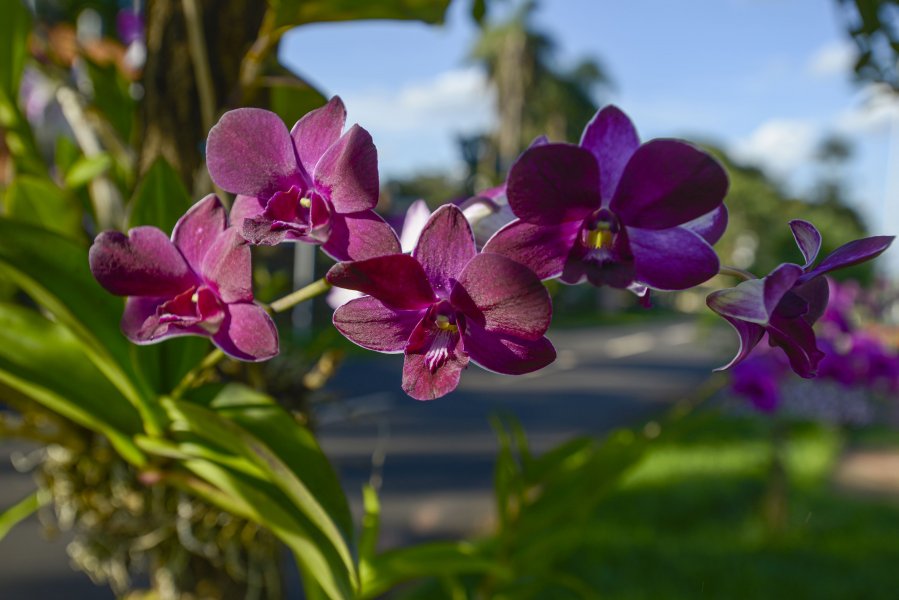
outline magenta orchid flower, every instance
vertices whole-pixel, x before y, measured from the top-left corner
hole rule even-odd
[[[146,226],[136,227],[125,234],[115,231],[106,231],[97,236],[89,252],[90,267],[95,278],[110,293],[127,297],[121,325],[124,333],[134,343],[147,344],[182,335],[208,336],[220,349],[233,358],[246,361],[259,361],[271,358],[278,353],[278,335],[273,321],[263,308],[253,303],[250,248],[235,228],[227,226],[226,211],[216,196],[208,195],[178,220],[170,239],[158,228]]]
[[[416,400],[429,400],[443,396],[457,387],[462,370],[472,361],[486,369],[505,374],[521,374],[538,370],[554,360],[556,351],[544,335],[549,325],[552,311],[549,295],[535,274],[525,267],[499,254],[478,254],[471,228],[460,209],[449,204],[436,211],[427,222],[411,255],[396,254],[359,261],[338,263],[327,273],[327,280],[335,286],[360,291],[368,296],[353,300],[337,309],[333,317],[334,326],[346,337],[362,347],[384,353],[405,353],[402,389]]]
[[[531,268],[543,279],[558,277],[569,285],[588,280],[591,284],[633,289],[644,295],[647,287],[663,290],[686,289],[706,281],[718,272],[719,261],[711,246],[721,237],[728,217],[722,203],[728,187],[727,175],[715,158],[682,140],[654,139],[641,145],[633,124],[624,113],[612,105],[600,110],[586,127],[579,145],[556,143],[539,143],[526,150],[510,169],[506,191],[509,203],[517,219],[499,231],[486,245],[483,251],[500,253]]]
[[[806,378],[814,377],[824,353],[818,348],[812,325],[821,317],[828,303],[828,284],[824,275],[829,272],[873,259],[887,249],[893,241],[894,236],[876,236],[853,241],[841,246],[812,268],[821,246],[821,235],[810,222],[795,220],[789,223],[795,239],[806,261],[803,266],[790,263],[781,264],[765,277],[742,282],[735,287],[714,292],[707,297],[707,305],[731,324],[737,332],[740,339],[740,349],[732,361],[719,370],[726,369],[744,360],[767,332],[770,345],[782,348],[789,359],[791,368],[799,375]]]
[[[377,203],[379,191],[376,149],[368,132],[356,124],[341,135],[346,119],[346,110],[340,98],[335,96],[326,105],[307,114],[289,131],[276,113],[256,108],[242,108],[226,112],[209,133],[207,144],[207,165],[212,180],[224,190],[238,194],[231,212],[232,221],[251,244],[274,245],[286,240],[320,244],[325,252],[337,260],[355,260],[399,252],[399,243],[393,229],[372,210]]]

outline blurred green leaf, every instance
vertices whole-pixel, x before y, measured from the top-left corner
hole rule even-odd
[[[450,0],[381,0],[377,2],[359,2],[355,0],[268,0],[275,13],[275,25],[279,27],[300,25],[308,23],[378,19],[417,20],[435,24],[442,23]]]
[[[130,142],[136,111],[136,102],[131,96],[129,90],[130,84],[113,63],[106,65],[100,65],[82,55],[93,87],[93,104],[109,122],[124,142]]]
[[[13,101],[18,95],[19,84],[27,54],[27,38],[31,28],[31,13],[20,0],[5,0],[0,21],[0,40],[4,40],[0,47],[0,89],[9,101]]]
[[[26,175],[16,177],[4,196],[7,215],[15,219],[37,225],[79,241],[85,241],[82,226],[82,208],[77,199],[47,179]]]
[[[34,513],[44,504],[39,491],[35,491],[4,511],[0,516],[0,541],[4,538],[14,526],[27,518]]]
[[[361,561],[367,561],[375,557],[380,521],[380,503],[377,495],[377,491],[370,485],[363,486],[363,503],[364,511],[359,546],[359,555]]]
[[[66,187],[71,188],[77,188],[85,185],[95,178],[107,171],[112,166],[112,159],[107,153],[102,153],[91,157],[83,156],[75,160],[73,164],[66,170],[64,180]]]
[[[70,138],[66,136],[60,136],[56,138],[54,153],[54,162],[58,169],[63,173],[67,173],[78,160],[81,155],[81,151],[76,143]]]
[[[140,416],[128,401],[92,363],[84,360],[85,349],[82,343],[66,328],[45,318],[31,309],[11,304],[0,304],[0,382],[14,389],[80,425],[107,436],[115,446],[127,459],[141,461],[141,454],[131,441],[131,435],[142,430]]]
[[[131,202],[128,226],[149,225],[157,227],[167,233],[172,231],[176,222],[193,204],[191,197],[177,173],[164,158],[160,157],[153,163],[139,183]]]
[[[426,577],[439,577],[466,574],[487,574],[500,578],[509,577],[510,573],[506,567],[479,551],[478,547],[472,544],[463,542],[437,542],[408,547],[383,553],[372,560],[362,562],[360,569],[362,584],[361,598],[375,598],[404,582]]]
[[[288,72],[284,68],[284,74],[263,78],[263,86],[269,90],[270,109],[278,114],[284,122],[290,125],[294,123],[306,113],[325,104],[327,100],[322,93],[301,79]]]
[[[343,576],[351,582],[355,579],[355,564],[347,545],[351,530],[351,520],[339,482],[311,433],[297,424],[293,418],[265,395],[243,386],[229,385],[213,400],[209,408],[185,401],[165,399],[163,403],[175,428],[198,435],[237,455],[248,459],[267,474],[269,479],[281,490],[291,505],[302,514],[336,552],[342,562]],[[337,523],[350,529],[341,530]]]
[[[317,584],[331,600],[348,600],[356,597],[353,590],[352,575],[342,568],[341,561],[332,547],[316,528],[301,513],[297,512],[282,491],[272,483],[247,476],[207,460],[188,460],[181,463],[185,468],[210,483],[223,492],[226,504],[220,505],[227,510],[233,510],[227,506],[233,503],[237,514],[265,526],[281,539],[292,551],[302,573],[311,579],[313,586],[307,586],[307,591],[313,593]],[[216,500],[211,494],[207,499]]]
[[[188,372],[198,365],[209,352],[212,346],[207,338],[199,336],[183,336],[166,340],[162,343],[143,346],[131,345],[131,351],[134,364],[138,365],[150,387],[154,389],[158,394],[163,395],[171,392]]]

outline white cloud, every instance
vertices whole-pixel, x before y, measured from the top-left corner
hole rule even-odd
[[[846,40],[831,42],[819,48],[810,58],[807,64],[807,69],[810,75],[819,78],[827,78],[838,75],[847,75],[856,60],[856,48],[852,43]]]
[[[484,128],[491,122],[493,113],[493,99],[486,78],[478,68],[468,68],[443,72],[427,80],[409,83],[395,90],[371,89],[345,94],[351,118],[368,128],[386,131],[416,131],[422,128],[453,128],[463,131],[470,131]]]
[[[763,123],[748,136],[733,143],[731,149],[734,156],[740,160],[756,164],[778,176],[785,176],[795,169],[804,165],[811,159],[820,137],[820,127],[812,121],[803,119],[773,119]]]
[[[842,112],[835,120],[835,128],[844,135],[885,135],[889,133],[891,124],[899,122],[899,102],[888,88],[870,84],[863,92],[863,98],[860,103]]]
[[[341,93],[349,110],[349,122],[357,122],[371,133],[378,148],[380,169],[387,176],[404,176],[419,171],[452,169],[458,167],[461,161],[456,139],[459,134],[470,134],[489,129],[494,121],[494,96],[483,73],[477,68],[464,68],[439,73],[425,80],[408,83],[395,89],[371,88]]]

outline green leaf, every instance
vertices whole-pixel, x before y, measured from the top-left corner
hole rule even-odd
[[[13,527],[37,511],[46,501],[38,491],[35,491],[6,510],[0,515],[0,541],[4,538]]]
[[[285,123],[290,124],[294,123],[306,113],[325,104],[327,100],[323,94],[309,84],[294,75],[285,69],[281,75],[263,77],[262,85],[269,90],[270,109],[278,114]]]
[[[91,157],[83,156],[77,159],[66,172],[64,179],[65,186],[73,189],[86,185],[92,180],[105,172],[111,167],[112,163],[111,157],[105,153],[101,153]]]
[[[84,360],[85,347],[65,326],[48,320],[33,310],[14,304],[0,304],[0,382],[80,425],[107,436],[128,459],[141,461],[141,454],[131,441],[130,436],[142,430],[140,416],[129,402],[91,362]]]
[[[27,40],[31,27],[31,15],[29,11],[21,0],[6,0],[3,7],[2,18],[0,22],[0,40],[4,40],[0,47],[0,89],[5,95],[7,99],[15,99],[18,95],[19,84],[27,52]]]
[[[109,122],[124,142],[130,142],[134,122],[136,103],[129,91],[130,84],[119,71],[114,63],[106,65],[100,65],[82,55],[93,89],[93,103],[99,111]]]
[[[292,26],[310,23],[375,19],[418,20],[433,24],[442,23],[450,0],[381,0],[377,2],[358,2],[358,0],[268,0],[275,13],[275,25],[279,27]]]
[[[193,204],[191,197],[177,173],[164,158],[160,157],[151,166],[139,183],[131,203],[128,226],[149,225],[157,227],[167,233],[171,232],[176,222]]]
[[[364,599],[375,598],[404,582],[429,577],[442,577],[469,574],[488,574],[500,578],[507,578],[511,576],[508,568],[482,553],[476,545],[464,542],[436,542],[386,552],[371,560],[362,562],[360,568],[362,587],[360,597]]]
[[[131,362],[130,343],[119,330],[119,322],[123,307],[122,300],[109,294],[97,284],[89,270],[87,249],[72,240],[58,234],[28,224],[0,218],[0,276],[4,276],[17,285],[37,303],[48,311],[80,340],[84,347],[84,354],[115,386],[133,405],[141,410],[148,426],[158,425],[159,409],[152,406],[153,396]]]
[[[335,474],[311,434],[268,397],[244,386],[228,385],[212,402],[209,409],[186,401],[164,399],[163,404],[176,430],[187,431],[202,437],[237,455],[248,459],[267,474],[269,479],[283,492],[292,506],[302,514],[333,548],[342,562],[345,575],[353,582],[355,578],[355,563],[347,545],[348,530],[341,531],[337,523],[352,526],[344,495]]]
[[[201,460],[189,460],[182,463],[185,468],[221,490],[227,498],[234,499],[235,506],[241,516],[265,526],[281,539],[292,551],[302,573],[313,580],[331,600],[341,600],[355,598],[351,576],[340,565],[341,561],[319,531],[300,513],[294,510],[286,496],[272,483],[249,477],[209,461]]]
[[[82,209],[77,199],[47,179],[24,175],[16,178],[6,192],[5,201],[7,215],[17,220],[31,223],[80,241],[84,239],[82,227]]]
[[[363,503],[364,511],[359,546],[359,555],[361,561],[372,560],[375,556],[380,523],[380,505],[376,490],[371,486],[366,484],[363,488]]]
[[[198,336],[184,336],[169,339],[162,343],[144,346],[132,345],[131,350],[135,364],[139,366],[149,386],[153,388],[159,395],[169,394],[189,371],[196,367],[210,351],[211,344],[207,338]]]

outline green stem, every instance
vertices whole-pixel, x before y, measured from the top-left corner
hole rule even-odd
[[[213,367],[225,357],[224,352],[217,348],[208,354],[196,367],[186,374],[172,392],[172,397],[178,399],[188,390],[193,387],[204,373]]]
[[[719,274],[733,276],[748,281],[753,279],[757,279],[757,277],[751,273],[742,269],[730,266],[722,265],[719,269]]]
[[[271,312],[276,313],[283,312],[302,302],[309,300],[326,292],[333,286],[323,278],[310,283],[306,286],[287,295],[271,303],[270,308]]]

